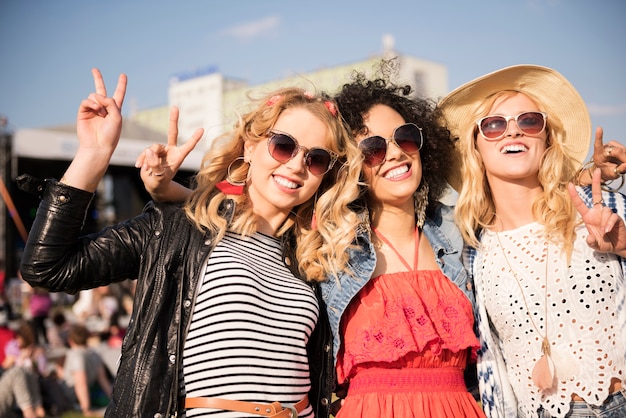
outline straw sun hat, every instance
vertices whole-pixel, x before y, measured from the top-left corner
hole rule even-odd
[[[482,102],[491,95],[503,90],[513,90],[528,94],[531,99],[538,101],[548,115],[548,126],[551,119],[560,120],[563,130],[562,142],[564,147],[569,150],[570,154],[578,163],[582,163],[588,153],[591,142],[592,128],[590,118],[585,104],[581,96],[569,81],[558,72],[550,68],[536,65],[515,65],[498,70],[477,78],[455,89],[440,101],[439,106],[442,110],[453,136],[458,137],[460,133],[459,129]],[[461,183],[460,171],[452,176],[450,183],[455,189],[459,190]]]

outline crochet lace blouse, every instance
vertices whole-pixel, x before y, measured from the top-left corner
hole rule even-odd
[[[547,245],[542,236],[542,226],[535,222],[514,230],[497,233],[484,231],[477,257],[476,288],[480,292],[503,353],[510,382],[518,399],[518,408],[528,416],[532,416],[541,404],[552,416],[559,417],[567,413],[572,394],[577,394],[592,404],[601,404],[607,397],[611,378],[624,379],[626,343],[623,332],[617,325],[616,280],[622,280],[621,266],[615,256],[595,252],[585,243],[587,231],[583,225],[577,229],[577,237],[569,265],[566,254],[555,244]],[[531,380],[532,369],[541,355],[541,347],[546,330],[556,371],[556,383],[550,391],[541,393]]]

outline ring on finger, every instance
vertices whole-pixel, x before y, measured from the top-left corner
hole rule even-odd
[[[593,206],[600,204],[600,205],[604,206],[605,202],[602,198],[600,200],[596,201],[593,202]]]
[[[151,173],[151,175],[153,174],[155,176],[163,176],[165,173],[165,171],[158,173]]]

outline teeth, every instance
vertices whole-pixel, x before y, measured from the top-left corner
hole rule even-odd
[[[516,145],[510,145],[506,146],[501,149],[501,153],[504,154],[511,152],[521,152],[528,151],[528,148],[523,145],[519,144],[514,144]]]
[[[298,184],[294,182],[288,180],[282,177],[275,176],[274,178],[277,183],[282,186],[287,188],[294,189],[298,188]]]
[[[409,167],[406,165],[399,167],[392,170],[386,173],[385,178],[393,178],[401,175],[409,171]]]

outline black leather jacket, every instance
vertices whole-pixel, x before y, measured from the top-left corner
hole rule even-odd
[[[182,352],[195,302],[202,268],[215,244],[211,236],[198,230],[189,221],[178,205],[148,203],[141,215],[88,236],[79,236],[93,194],[48,180],[40,183],[27,176],[21,176],[21,189],[39,192],[42,198],[22,259],[21,274],[30,285],[74,294],[79,291],[129,279],[138,279],[132,314],[123,346],[112,397],[105,417],[158,417],[183,416],[184,406]],[[331,340],[325,307],[317,290],[320,303],[320,319],[308,346],[311,371],[312,389],[309,396],[317,417],[328,417],[332,384]],[[224,217],[231,220],[235,203],[227,199],[222,206]]]

